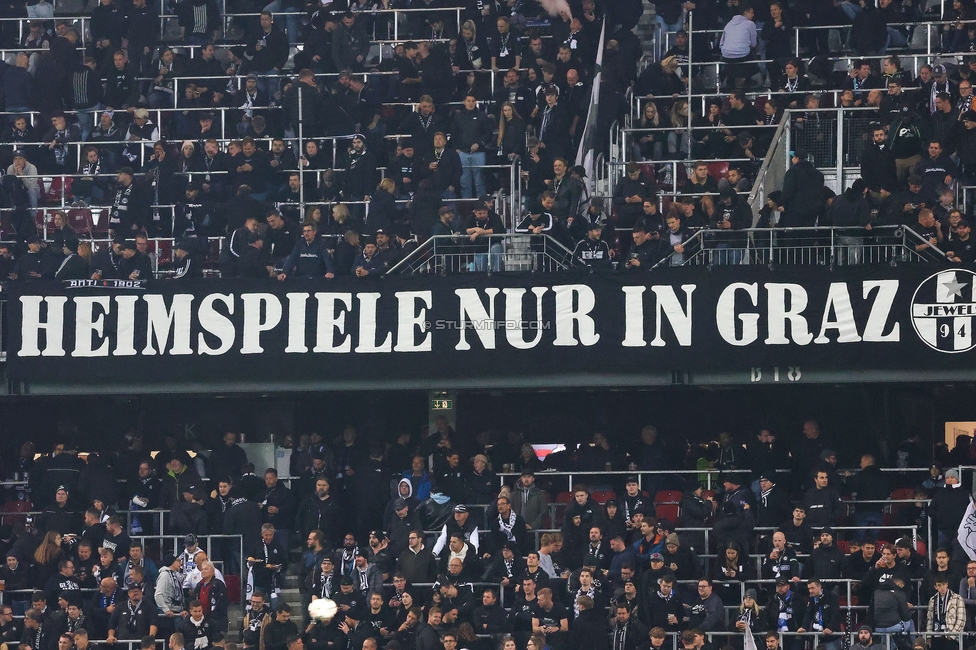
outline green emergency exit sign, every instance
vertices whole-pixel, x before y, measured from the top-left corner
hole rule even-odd
[[[453,410],[453,400],[445,399],[431,399],[431,410]]]

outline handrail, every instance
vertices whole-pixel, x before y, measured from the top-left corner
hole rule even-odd
[[[773,136],[772,143],[768,150],[751,189],[748,199],[753,212],[753,220],[751,226],[755,227],[758,221],[760,212],[766,201],[766,191],[765,184],[766,178],[773,164],[778,164],[775,158],[780,154],[784,155],[783,163],[787,170],[789,165],[789,150],[788,141],[791,123],[789,108],[784,113]],[[778,144],[783,141],[787,141],[787,146],[781,150]]]
[[[833,252],[839,248],[847,248],[851,244],[839,243],[836,239],[837,233],[847,233],[856,232],[859,237],[876,237],[889,234],[899,240],[899,244],[886,243],[885,248],[900,247],[906,250],[910,247],[907,240],[913,238],[919,244],[927,243],[911,227],[896,225],[878,225],[867,231],[862,227],[838,226],[791,227],[781,228],[749,228],[738,230],[723,230],[708,228],[699,228],[683,245],[685,253],[673,252],[654,265],[653,269],[672,265],[676,255],[683,255],[681,265],[689,264],[705,253],[717,253],[720,257],[723,252],[722,248],[708,248],[709,243],[727,244],[729,250],[760,251],[789,250],[793,248],[805,250],[830,248],[831,254],[831,266],[833,262]],[[796,235],[799,237],[808,236],[813,238],[829,236],[829,243],[799,244],[795,238],[781,237],[786,234]],[[728,237],[740,236],[743,246],[728,246]],[[945,259],[945,252],[934,246],[927,246],[939,259]],[[759,247],[758,235],[768,236],[768,246]],[[924,257],[919,255],[912,246],[911,251],[921,261],[926,261]],[[688,247],[697,246],[692,255],[687,252]],[[709,257],[708,266],[715,262]],[[850,261],[849,264],[858,264],[863,262]],[[725,264],[736,264],[740,262],[730,261]],[[716,237],[725,238],[720,240],[713,239]]]
[[[443,235],[429,237],[416,249],[389,270],[388,274],[423,272],[433,264],[440,274],[473,266],[470,270],[481,270],[491,272],[503,270],[502,263],[511,264],[513,256],[518,256],[521,261],[531,260],[533,256],[542,256],[551,261],[552,270],[561,270],[571,266],[572,252],[557,240],[547,234],[508,233],[510,234],[480,236],[474,240],[463,234],[457,236]]]

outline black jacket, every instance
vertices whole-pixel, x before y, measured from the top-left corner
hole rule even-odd
[[[871,213],[870,206],[866,199],[855,193],[848,198],[849,191],[834,198],[828,211],[827,220],[829,225],[841,227],[863,227],[870,222]]]
[[[806,512],[806,522],[815,530],[834,525],[841,512],[840,496],[836,488],[828,484],[827,488],[819,489],[813,486],[805,493],[802,504]]]
[[[353,153],[348,156],[346,163],[346,170],[344,176],[344,187],[343,194],[349,201],[361,201],[364,197],[373,193],[379,180],[379,176],[376,159],[372,151],[367,148],[360,153]]]
[[[807,566],[805,568],[806,576],[821,579],[836,579],[841,577],[846,558],[842,551],[835,545],[829,546],[820,546],[814,549],[809,558]]]
[[[153,272],[150,260],[147,255],[137,250],[134,256],[127,258],[123,258],[120,267],[123,279],[129,279],[133,273],[138,272],[138,277],[135,279],[144,280],[149,280],[153,278]],[[198,482],[200,477],[197,477]]]
[[[219,621],[227,622],[229,600],[226,585],[220,580],[215,577],[211,580],[208,595],[210,616]],[[193,590],[193,595],[194,599],[199,599],[201,594],[204,583],[202,579]]]
[[[321,120],[322,96],[318,87],[300,82],[292,84],[285,92],[282,101],[282,107],[289,125],[297,132],[299,122],[301,122],[304,137],[312,137],[323,134],[326,126]]]
[[[645,599],[639,611],[642,615],[641,619],[649,628],[661,627],[668,631],[681,631],[686,627],[683,623],[685,619],[684,603],[679,595],[673,591],[670,599],[663,598],[657,589],[651,593],[645,595]],[[668,616],[673,614],[678,621],[673,625],[668,622]]]
[[[648,639],[649,637],[649,631],[646,625],[632,615],[626,626],[620,626],[615,622],[611,625],[609,633],[609,641],[612,647],[617,648],[615,640],[619,634],[622,640],[621,650],[644,650],[649,647]]]
[[[595,606],[580,612],[579,616],[570,623],[570,647],[580,650],[606,650],[609,646],[609,640],[607,634],[607,618],[603,607]]]
[[[205,38],[207,40],[212,40],[220,25],[220,10],[215,0],[184,0],[177,5],[176,10],[179,26],[184,29],[186,36],[194,35]],[[195,18],[195,10],[199,7],[206,7],[206,17],[202,24],[198,24]]]
[[[823,193],[824,179],[823,174],[808,161],[801,161],[786,172],[784,179],[781,200],[784,210],[784,219],[783,226],[797,226],[807,224],[812,225],[813,218],[822,212],[824,205],[824,198]],[[793,215],[800,217],[800,221],[794,222]]]
[[[548,109],[541,109],[539,113],[541,141],[548,154],[554,158],[558,157],[571,158],[571,138],[569,131],[571,120],[567,109],[558,102],[552,109],[543,131],[542,125],[546,118],[545,114]]]
[[[462,170],[461,162],[457,151],[448,147],[443,150],[440,156],[434,151],[415,166],[415,175],[421,179],[429,177],[433,180],[436,190],[442,194],[448,187],[453,187],[456,192],[460,190],[460,181]],[[436,161],[439,165],[436,171],[430,169],[429,164]]]
[[[822,629],[828,629],[835,633],[840,632],[841,618],[837,595],[829,591],[825,591],[819,598],[810,598],[803,620],[803,629],[810,631],[821,631],[815,629],[814,625],[819,620]],[[831,640],[836,637],[832,635],[823,638]]]
[[[849,482],[848,486],[851,491],[855,493],[858,503],[856,507],[859,512],[882,512],[884,503],[859,503],[863,501],[883,501],[889,499],[891,495],[891,483],[886,474],[875,465],[871,465],[854,475]]]
[[[776,527],[784,521],[790,518],[793,508],[789,495],[785,490],[775,484],[768,493],[761,494],[757,502],[757,527],[765,528]]]
[[[83,109],[92,108],[102,101],[103,95],[103,89],[100,75],[83,64],[77,66],[67,78],[68,86],[65,93],[70,109]]]
[[[255,546],[259,545],[261,524],[262,526],[261,512],[256,503],[244,498],[237,498],[225,513],[223,524],[223,533],[227,535],[242,535],[244,542],[244,555],[255,553]]]
[[[341,507],[335,497],[330,497],[326,499],[319,499],[316,495],[312,494],[306,496],[300,503],[296,520],[298,528],[304,537],[311,531],[317,529],[323,531],[326,540],[333,543],[341,538],[342,533],[340,526],[342,519]]]
[[[461,152],[468,153],[473,145],[477,144],[480,151],[484,151],[490,139],[493,127],[492,120],[483,112],[476,108],[470,111],[463,109],[454,114],[451,125],[451,147]]]
[[[447,132],[447,121],[435,112],[425,117],[419,112],[412,112],[403,120],[402,131],[410,135],[414,144],[415,156],[418,160],[426,158],[433,154],[434,149],[433,140],[435,132]]]
[[[88,270],[88,264],[85,259],[81,257],[78,254],[74,253],[65,258],[57,270],[55,276],[55,280],[63,280],[86,279],[89,277]]]
[[[262,33],[257,36],[255,41],[248,46],[245,52],[245,58],[249,61],[248,68],[253,71],[260,72],[265,72],[275,69],[280,69],[286,63],[289,53],[289,46],[287,38],[280,28],[276,25],[272,25],[271,31],[267,33]],[[256,44],[262,43],[262,49],[257,51]]]
[[[882,186],[892,188],[896,187],[896,172],[893,154],[888,146],[881,148],[871,142],[864,149],[861,156],[860,174],[867,184],[868,188],[873,192],[879,192]]]
[[[955,538],[958,527],[967,509],[970,498],[965,488],[946,486],[934,491],[929,511],[930,517],[934,520],[937,530],[950,537]]]
[[[159,16],[148,4],[141,9],[129,8],[127,19],[127,33],[129,52],[138,51],[147,47],[152,50],[159,41]]]

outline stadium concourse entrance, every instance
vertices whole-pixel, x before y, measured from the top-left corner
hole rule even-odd
[[[146,396],[12,396],[0,398],[0,439],[13,445],[30,438],[41,452],[68,435],[77,440],[81,449],[113,449],[129,431],[139,431],[156,445],[169,433],[186,436],[210,449],[225,431],[243,432],[246,442],[273,442],[282,446],[293,435],[319,430],[329,440],[340,435],[345,425],[354,425],[363,439],[393,443],[403,432],[417,436],[438,415],[446,415],[461,435],[472,438],[489,431],[493,442],[504,445],[510,431],[520,432],[525,443],[537,445],[589,445],[595,432],[604,432],[613,446],[626,448],[639,444],[641,427],[653,423],[668,446],[682,457],[686,441],[692,445],[716,439],[725,430],[739,442],[748,442],[765,426],[789,444],[800,436],[804,419],[816,418],[845,466],[856,466],[859,454],[869,448],[891,460],[899,443],[918,432],[926,449],[944,440],[945,423],[976,421],[972,398],[974,385],[969,383],[764,385],[759,382],[749,385],[718,387],[673,386],[648,389],[613,390],[581,388],[549,391],[529,390],[389,391],[369,391],[286,394],[182,394]]]

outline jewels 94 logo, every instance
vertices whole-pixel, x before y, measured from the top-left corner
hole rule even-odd
[[[976,347],[976,339],[973,335],[974,318],[976,313],[976,273],[967,270],[954,269],[939,272],[930,276],[918,286],[911,300],[911,316],[914,329],[925,344],[937,351],[950,354],[966,352]]]

